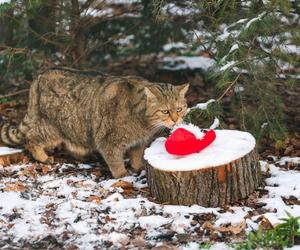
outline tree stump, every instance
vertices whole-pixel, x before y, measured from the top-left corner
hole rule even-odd
[[[245,198],[251,194],[261,183],[261,174],[257,155],[255,149],[255,140],[253,136],[246,132],[231,130],[215,130],[216,134],[216,140],[208,147],[198,153],[182,157],[168,154],[164,146],[166,138],[157,138],[145,152],[145,158],[148,162],[147,167],[147,175],[148,185],[150,189],[151,195],[155,197],[158,202],[171,204],[184,205],[189,205],[196,204],[207,207],[217,207],[232,203]]]
[[[18,162],[24,157],[23,152],[23,150],[19,149],[10,148],[6,147],[0,147],[0,165],[5,166]]]

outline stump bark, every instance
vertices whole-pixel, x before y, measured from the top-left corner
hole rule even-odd
[[[248,197],[261,183],[261,173],[257,154],[253,145],[252,150],[241,157],[225,164],[210,166],[205,165],[198,168],[176,171],[176,167],[166,169],[152,166],[148,163],[146,168],[148,184],[151,194],[158,202],[163,203],[181,205],[190,205],[197,204],[206,207],[215,207],[222,206],[233,203],[241,199]],[[174,159],[175,164],[178,160]],[[201,157],[201,151],[198,156]],[[148,154],[148,159],[151,158]]]

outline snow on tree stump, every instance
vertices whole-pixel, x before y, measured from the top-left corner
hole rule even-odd
[[[0,147],[0,165],[5,166],[18,162],[24,157],[23,152],[23,150],[19,149],[4,147]]]
[[[235,202],[248,196],[260,185],[261,179],[260,168],[258,162],[258,157],[255,150],[255,140],[253,136],[246,132],[231,130],[215,130],[216,134],[216,140],[209,146],[198,153],[193,154],[182,157],[168,154],[164,145],[166,138],[158,138],[146,149],[144,158],[147,160],[147,179],[151,194],[158,202],[179,205],[189,205],[196,204],[207,207],[214,207],[223,206]]]

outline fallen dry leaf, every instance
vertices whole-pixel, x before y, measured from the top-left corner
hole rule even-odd
[[[216,227],[215,229],[222,233],[229,233],[238,234],[242,232],[246,227],[246,223],[247,222],[243,221],[237,224],[226,226]]]
[[[205,229],[214,231],[218,231],[222,233],[227,233],[238,234],[242,232],[246,227],[246,222],[244,221],[241,222],[233,225],[223,226],[218,227],[214,225],[210,222],[204,222],[202,226]]]
[[[20,176],[27,176],[34,177],[34,179],[37,175],[36,169],[36,165],[34,162],[32,165],[26,168],[22,171],[20,172]]]
[[[264,216],[261,217],[260,225],[265,229],[270,229],[274,227],[276,225],[272,225],[272,223]]]
[[[17,191],[24,192],[26,189],[26,187],[22,182],[18,181],[16,183],[12,184],[7,184],[5,188],[4,187],[4,191],[10,192],[11,191]]]
[[[102,203],[101,202],[101,198],[98,196],[94,195],[90,195],[88,200],[90,201],[94,201],[98,204]]]
[[[30,162],[28,157],[24,155],[22,159],[22,163],[24,164],[28,164]]]
[[[48,165],[43,165],[42,168],[42,172],[43,174],[47,174],[49,172],[49,168]]]
[[[132,189],[133,188],[133,184],[129,182],[120,180],[120,181],[117,182],[111,185],[111,187],[118,188],[128,189]]]

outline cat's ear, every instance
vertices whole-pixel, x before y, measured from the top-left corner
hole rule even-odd
[[[158,99],[157,98],[158,93],[155,87],[151,86],[146,86],[144,87],[145,93],[146,95],[148,100]]]
[[[176,87],[180,96],[183,97],[184,97],[187,92],[189,88],[189,84],[187,83],[188,84],[183,84]]]

